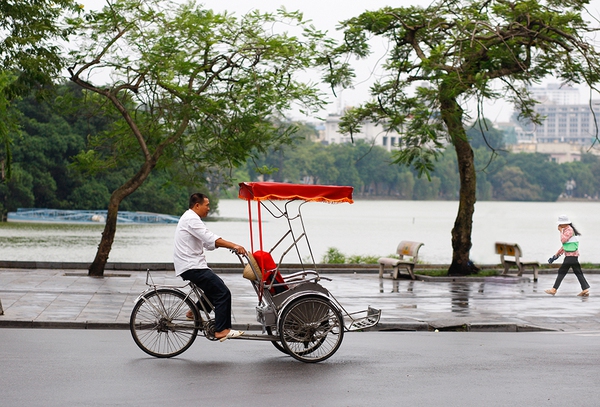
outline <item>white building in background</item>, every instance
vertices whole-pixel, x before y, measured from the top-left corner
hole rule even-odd
[[[528,89],[534,99],[543,104],[570,105],[575,105],[580,103],[579,93],[579,89],[567,84],[561,84],[553,83],[548,85],[545,87],[531,87]]]
[[[596,121],[600,127],[600,102],[595,102],[591,105],[580,99],[578,89],[567,85],[551,84],[545,87],[539,87],[529,88],[530,93],[539,103],[534,106],[534,110],[542,116],[542,121],[541,125],[525,124],[512,119],[510,123],[494,123],[497,128],[504,131],[507,150],[517,153],[538,153],[547,155],[550,161],[561,163],[579,161],[583,154],[589,153],[600,156],[600,144],[596,139]]]
[[[535,107],[536,112],[545,117],[541,125],[537,125],[534,130],[535,138],[538,143],[565,143],[576,144],[582,146],[591,146],[596,137],[596,121],[600,122],[600,102],[594,102],[591,109],[590,105],[570,104],[559,105],[545,104],[540,104]]]
[[[548,155],[550,160],[559,163],[579,161],[583,153],[591,153],[600,156],[600,148],[597,144],[592,148],[596,139],[596,120],[600,121],[600,102],[595,102],[591,105],[580,103],[579,92],[577,88],[567,85],[551,84],[545,87],[538,87],[529,89],[533,97],[541,103],[534,106],[534,110],[542,116],[542,123],[538,125],[530,125],[523,129],[514,123],[517,144],[509,145],[509,149],[514,152],[520,152],[539,153]]]
[[[370,122],[364,122],[359,133],[353,135],[352,139],[349,135],[339,133],[339,123],[342,116],[338,114],[329,114],[325,123],[325,128],[320,141],[326,144],[345,143],[351,143],[353,138],[354,141],[363,140],[368,143],[382,147],[389,151],[396,149],[401,139],[401,134],[394,132],[389,132],[383,129],[383,127]]]
[[[600,104],[596,103],[592,104],[593,112],[589,104],[580,104],[579,89],[569,85],[550,84],[545,87],[529,87],[530,94],[539,102],[533,109],[543,117],[542,125],[536,125],[531,128],[533,132],[533,140],[538,143],[561,143],[574,144],[580,146],[591,146],[595,138],[596,130],[594,115],[600,113]]]

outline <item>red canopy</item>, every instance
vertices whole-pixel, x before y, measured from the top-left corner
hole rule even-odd
[[[296,199],[315,202],[338,203],[353,203],[352,195],[353,187],[345,186],[311,185],[268,182],[245,182],[239,184],[240,188],[238,197],[248,201],[253,200],[257,201],[268,200],[292,200]]]

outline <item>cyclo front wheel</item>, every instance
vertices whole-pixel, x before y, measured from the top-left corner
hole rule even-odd
[[[296,299],[284,308],[279,323],[279,333],[282,345],[289,355],[303,362],[314,363],[322,361],[333,355],[338,349],[342,343],[344,331],[343,318],[340,311],[330,301],[325,298],[309,296]]]
[[[196,339],[200,318],[197,308],[191,300],[179,291],[167,289],[160,289],[150,292],[141,297],[133,308],[130,319],[130,331],[135,342],[144,352],[155,357],[164,358],[172,357],[180,354],[189,348]],[[186,314],[191,309],[195,320],[187,319]]]

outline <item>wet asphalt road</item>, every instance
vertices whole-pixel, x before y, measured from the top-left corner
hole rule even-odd
[[[600,394],[597,384],[600,374],[599,331],[510,333],[410,332],[375,332],[347,334],[338,352],[325,362],[314,364],[301,363],[279,352],[268,342],[233,340],[224,343],[210,342],[200,336],[187,352],[173,359],[155,359],[138,350],[127,330],[11,329],[0,329],[0,358],[2,365],[0,384],[1,406],[210,406],[225,401],[227,406],[484,406],[589,406],[595,404]]]

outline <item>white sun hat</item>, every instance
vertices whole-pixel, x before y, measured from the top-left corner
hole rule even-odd
[[[558,225],[565,224],[570,224],[572,223],[567,215],[560,215],[558,218],[557,223]]]

